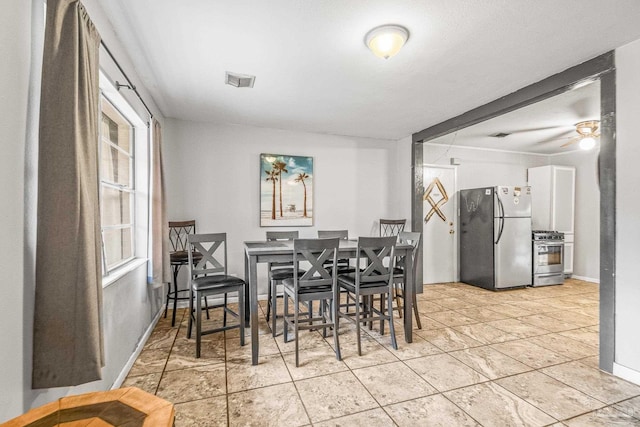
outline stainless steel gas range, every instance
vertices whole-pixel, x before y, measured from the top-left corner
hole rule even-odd
[[[561,284],[564,282],[564,233],[556,231],[536,230],[532,230],[532,266],[533,270],[532,279],[532,286],[541,286]]]

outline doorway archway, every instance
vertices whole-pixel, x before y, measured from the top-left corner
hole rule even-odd
[[[412,229],[422,229],[423,207],[423,143],[433,139],[574,89],[586,83],[600,80],[601,119],[600,152],[598,164],[600,195],[600,325],[599,366],[603,371],[613,372],[615,329],[614,321],[615,281],[615,241],[616,161],[615,136],[616,132],[615,111],[615,55],[611,51],[561,72],[489,103],[416,133],[412,137],[412,163],[413,167],[412,184]],[[422,271],[419,265],[417,283],[422,283]]]

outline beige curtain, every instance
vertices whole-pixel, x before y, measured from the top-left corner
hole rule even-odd
[[[152,263],[151,272],[151,276],[147,282],[156,285],[160,285],[171,281],[169,254],[169,236],[168,223],[166,211],[166,204],[162,152],[161,146],[162,142],[161,133],[161,125],[157,120],[153,119],[152,136],[152,186],[151,191],[152,203],[151,234],[152,250],[151,259]]]
[[[32,388],[45,388],[76,385],[100,379],[104,359],[101,314],[102,299],[101,248],[97,155],[99,119],[98,53],[100,37],[79,0],[48,0],[44,48],[39,137],[36,275]]]

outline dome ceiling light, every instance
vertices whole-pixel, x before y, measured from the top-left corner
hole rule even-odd
[[[365,36],[365,44],[376,56],[387,59],[397,54],[409,38],[409,33],[407,29],[398,25],[384,25],[371,29]]]
[[[600,134],[598,131],[600,122],[597,120],[587,120],[575,124],[576,128],[576,132],[580,135],[578,137],[562,145],[561,148],[578,142],[579,147],[583,150],[589,150],[595,147],[596,143],[596,139]]]

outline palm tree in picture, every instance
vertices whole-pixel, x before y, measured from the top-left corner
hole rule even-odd
[[[272,215],[271,219],[275,220],[276,218],[276,181],[278,181],[279,172],[275,170],[264,171],[267,175],[266,181],[272,181]]]
[[[279,188],[279,203],[280,217],[284,216],[283,215],[282,200],[282,172],[289,172],[286,168],[287,164],[281,161],[277,161],[273,163],[272,164],[273,170],[277,172],[278,176],[280,177]]]
[[[309,178],[309,175],[305,173],[299,173],[297,177],[295,178],[295,182],[300,182],[303,184],[304,192],[303,216],[307,218],[307,194],[305,180]]]

